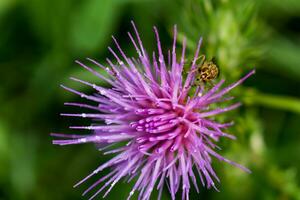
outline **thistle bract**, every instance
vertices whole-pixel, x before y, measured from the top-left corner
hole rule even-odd
[[[113,158],[95,169],[92,173],[75,185],[79,185],[106,168],[111,168],[111,172],[100,178],[85,191],[84,195],[91,192],[90,198],[94,198],[103,190],[104,198],[120,180],[126,178],[130,181],[135,178],[134,186],[129,194],[128,199],[137,193],[138,199],[149,200],[153,189],[159,190],[159,200],[164,186],[166,184],[173,200],[177,192],[181,191],[182,199],[189,199],[189,191],[193,185],[199,192],[196,176],[200,177],[201,184],[209,188],[213,187],[217,189],[214,182],[219,180],[212,166],[212,157],[231,164],[248,172],[246,168],[223,157],[217,153],[218,147],[215,143],[222,137],[235,140],[234,136],[223,131],[233,123],[218,123],[212,117],[239,107],[240,103],[235,103],[226,107],[216,107],[220,102],[232,100],[223,96],[254,73],[254,70],[238,81],[226,87],[222,87],[223,79],[213,86],[208,86],[204,84],[200,86],[194,85],[197,63],[201,42],[200,38],[193,60],[185,77],[184,72],[186,43],[183,39],[181,51],[176,53],[177,30],[174,26],[174,36],[173,47],[165,58],[163,54],[157,29],[153,27],[157,42],[158,53],[150,55],[145,50],[135,25],[132,22],[135,35],[128,34],[138,54],[138,58],[129,58],[123,51],[113,36],[118,52],[109,47],[109,50],[115,58],[117,62],[107,59],[108,65],[104,66],[91,59],[87,59],[101,68],[108,74],[104,76],[82,63],[77,61],[77,63],[111,85],[109,89],[76,78],[72,79],[95,89],[96,93],[92,95],[88,95],[64,86],[65,89],[93,102],[93,105],[80,103],[64,103],[70,106],[77,106],[92,110],[88,113],[70,114],[61,114],[65,116],[91,118],[94,122],[89,126],[73,126],[72,129],[86,129],[91,130],[91,135],[52,134],[62,139],[53,140],[54,144],[63,145],[87,143],[95,143],[102,146],[103,154],[116,154]],[[97,191],[92,194],[91,190]]]

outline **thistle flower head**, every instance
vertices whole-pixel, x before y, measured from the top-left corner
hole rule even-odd
[[[215,143],[222,137],[226,137],[230,139],[235,139],[235,137],[223,131],[233,123],[219,123],[213,120],[212,117],[236,108],[241,104],[235,103],[227,107],[216,107],[217,103],[230,100],[230,97],[223,96],[254,73],[254,70],[238,81],[226,87],[222,87],[224,80],[209,88],[204,84],[200,86],[194,86],[196,63],[199,54],[201,38],[188,73],[185,77],[183,71],[185,63],[185,49],[186,45],[184,39],[180,53],[176,51],[176,43],[177,31],[175,25],[173,47],[166,58],[163,54],[157,29],[153,27],[157,41],[158,56],[154,52],[151,57],[144,48],[134,23],[135,38],[128,32],[129,37],[137,52],[139,58],[129,58],[123,51],[114,37],[113,37],[118,53],[109,47],[109,50],[116,59],[117,64],[107,59],[108,67],[103,66],[92,59],[87,59],[107,72],[107,76],[102,75],[80,62],[76,62],[110,84],[112,88],[106,88],[75,78],[73,80],[92,87],[96,90],[96,94],[88,95],[64,86],[65,89],[93,102],[94,105],[79,103],[66,103],[66,105],[83,107],[91,110],[91,113],[69,114],[61,114],[65,116],[91,118],[94,122],[89,126],[73,126],[72,129],[87,129],[92,130],[90,135],[52,134],[62,139],[53,140],[53,144],[64,145],[86,143],[94,143],[103,145],[104,154],[116,154],[113,158],[100,166],[75,186],[79,185],[106,168],[111,168],[111,172],[97,181],[85,191],[84,195],[95,189],[97,191],[90,197],[93,198],[104,190],[104,197],[109,193],[116,183],[125,178],[136,180],[128,199],[136,192],[139,200],[148,200],[154,188],[159,190],[159,200],[166,181],[172,200],[178,191],[182,190],[182,199],[189,199],[189,193],[192,184],[199,191],[196,177],[199,176],[203,186],[216,188],[214,182],[219,180],[212,166],[212,157],[231,164],[249,172],[246,168],[223,157],[217,153],[218,147]]]

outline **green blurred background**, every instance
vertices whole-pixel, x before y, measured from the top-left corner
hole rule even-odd
[[[130,20],[134,20],[138,27],[144,43],[148,50],[155,50],[154,36],[152,26],[157,25],[165,47],[170,47],[172,38],[172,26],[177,23],[179,31],[179,43],[186,35],[188,43],[188,55],[192,56],[198,38],[202,35],[204,40],[202,52],[210,57],[215,56],[221,69],[221,75],[231,82],[237,79],[251,69],[256,67],[257,73],[233,92],[237,100],[242,101],[245,105],[240,109],[225,116],[229,119],[235,119],[237,125],[229,130],[237,136],[237,141],[221,141],[223,148],[221,154],[250,168],[254,173],[247,174],[233,167],[213,160],[222,182],[218,186],[221,192],[202,188],[200,194],[191,190],[191,199],[300,199],[300,51],[300,0],[215,0],[189,0],[183,1],[148,0],[0,0],[0,199],[87,199],[81,197],[81,193],[92,181],[76,189],[71,186],[109,158],[101,155],[92,144],[60,147],[51,144],[50,132],[59,132],[72,133],[66,127],[89,122],[76,119],[63,118],[59,116],[59,112],[75,112],[79,110],[64,107],[62,102],[79,100],[78,97],[63,90],[58,86],[62,83],[87,93],[92,92],[89,88],[71,82],[67,77],[74,76],[100,84],[104,83],[74,63],[75,59],[83,60],[87,57],[95,58],[104,65],[106,57],[112,57],[108,53],[107,46],[113,46],[111,36],[115,35],[129,55],[136,56],[133,46],[129,42],[126,32],[131,31]],[[132,184],[119,183],[107,199],[121,200],[126,198]],[[166,189],[162,199],[170,199]]]

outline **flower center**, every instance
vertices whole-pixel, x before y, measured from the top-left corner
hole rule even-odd
[[[140,151],[145,153],[148,152],[152,152],[161,153],[168,150],[175,151],[180,148],[180,144],[183,144],[183,140],[186,140],[188,136],[188,127],[185,123],[183,119],[187,119],[190,117],[188,113],[185,112],[185,107],[182,105],[173,105],[169,102],[167,103],[161,102],[156,104],[155,108],[145,109],[138,109],[136,112],[140,119],[136,121],[131,123],[131,127],[137,129],[135,130],[142,133],[136,138],[136,142]]]

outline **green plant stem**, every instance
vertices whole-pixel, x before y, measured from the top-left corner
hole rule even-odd
[[[245,95],[243,98],[243,100],[246,104],[251,105],[259,105],[272,108],[289,111],[293,112],[298,113],[300,114],[300,99],[298,98],[286,96],[267,94],[251,89],[246,89]]]

